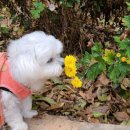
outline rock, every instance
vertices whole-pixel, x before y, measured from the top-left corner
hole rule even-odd
[[[95,124],[84,122],[72,121],[67,118],[68,117],[59,116],[55,116],[45,115],[40,118],[38,118],[28,119],[27,121],[29,125],[29,130],[130,130],[130,127],[121,125],[117,125],[105,124]]]

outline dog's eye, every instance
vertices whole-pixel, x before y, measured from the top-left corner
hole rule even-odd
[[[47,63],[51,63],[53,60],[53,58],[50,58],[47,62]]]

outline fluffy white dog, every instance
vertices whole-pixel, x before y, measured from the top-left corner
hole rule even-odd
[[[63,46],[61,42],[53,36],[52,35],[48,35],[41,31],[36,31],[25,35],[19,39],[11,41],[7,49],[7,52],[8,60],[13,78],[18,82],[22,84],[32,90],[32,92],[40,91],[43,86],[44,82],[48,79],[52,78],[53,77],[60,76],[63,70],[62,66],[63,64],[63,58],[59,57],[63,49]],[[28,125],[24,122],[23,118],[31,118],[36,115],[37,115],[37,111],[33,110],[31,110],[32,106],[32,100],[31,96],[28,97],[22,101],[19,100],[13,93],[3,90],[2,91],[2,101],[3,111],[5,119],[5,121],[11,128],[11,130],[28,130]]]

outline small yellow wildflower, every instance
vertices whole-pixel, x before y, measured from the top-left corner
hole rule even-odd
[[[130,59],[129,59],[126,61],[128,65],[129,63],[130,65]]]
[[[121,60],[122,62],[126,62],[126,57],[122,57]]]
[[[111,64],[114,60],[115,56],[115,52],[113,50],[105,49],[105,53],[103,57],[102,57],[104,60],[105,61],[109,64]]]
[[[80,88],[82,86],[82,82],[76,75],[73,80],[72,79],[71,83],[75,88]]]
[[[74,77],[76,74],[77,73],[77,69],[75,65],[71,64],[64,67],[66,68],[63,70],[65,70],[65,74],[69,77]]]
[[[111,56],[112,55],[113,56],[115,54],[113,50],[105,49],[105,56]]]
[[[118,58],[122,56],[120,55],[122,54],[118,53],[116,55]]]
[[[76,63],[77,59],[72,55],[67,55],[69,56],[66,56],[64,60],[65,66],[67,66],[71,64],[75,65],[74,64]]]

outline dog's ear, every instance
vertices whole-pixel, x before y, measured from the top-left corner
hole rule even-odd
[[[49,59],[51,54],[49,53],[51,53],[49,48],[46,46],[45,46],[38,44],[37,46],[36,44],[34,49],[35,57],[36,61],[40,64],[38,65],[42,65],[46,63],[47,63],[48,59]]]

